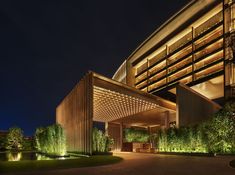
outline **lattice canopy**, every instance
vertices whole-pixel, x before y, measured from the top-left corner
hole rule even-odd
[[[142,112],[150,110],[159,107],[156,100],[155,104],[153,101],[148,101],[142,98],[142,99],[138,97],[130,96],[114,91],[95,86],[94,87],[93,95],[94,101],[94,116],[93,120],[97,121],[108,122],[116,120],[124,117],[133,115]]]

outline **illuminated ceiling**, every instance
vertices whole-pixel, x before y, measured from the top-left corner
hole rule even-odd
[[[191,88],[202,95],[210,99],[214,99],[219,98],[224,96],[224,87],[223,82],[224,84],[223,76],[219,76],[219,77],[214,78],[199,84],[192,86]],[[176,94],[176,88],[172,88],[174,89],[169,90],[169,92]]]
[[[154,109],[143,112],[130,116],[120,119],[114,121],[114,123],[121,123],[121,122],[126,125],[141,127],[148,127],[148,126],[152,127],[158,125],[160,126],[166,124],[164,123],[165,121],[166,115],[170,114],[169,115],[169,121],[175,121],[176,119],[176,112],[174,111],[170,112],[166,109],[163,109],[158,108]]]
[[[194,90],[206,97],[210,99],[214,99],[219,98],[224,96],[224,85],[223,76],[218,76],[220,77],[217,77],[213,79],[206,81],[197,85],[190,87]]]
[[[87,111],[85,110],[93,109],[91,115],[93,121],[106,122],[114,121],[128,116],[132,116],[139,113],[155,109],[159,112],[163,110],[175,113],[176,109],[176,104],[174,103],[156,96],[139,90],[135,88],[119,82],[108,78],[94,72],[89,72],[83,80],[86,84],[85,88],[87,88],[86,92],[89,97],[90,92],[92,94],[89,99],[90,102],[84,101],[88,99],[81,99],[81,101],[84,105],[82,110]]]
[[[130,96],[117,92],[106,89],[100,87],[94,86],[94,116],[93,120],[98,121],[107,122],[116,120],[124,117],[133,115],[142,112],[157,108],[159,107],[160,108],[157,101],[155,103],[149,100],[150,101],[148,101],[143,98],[138,97]]]

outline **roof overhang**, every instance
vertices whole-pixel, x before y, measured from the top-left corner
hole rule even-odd
[[[176,108],[176,104],[166,100],[148,93],[144,92],[108,78],[93,72],[92,71],[93,83],[93,121],[109,122],[124,118],[125,117],[134,115],[145,111],[149,111],[154,109],[160,111],[166,110],[171,112],[175,112]]]

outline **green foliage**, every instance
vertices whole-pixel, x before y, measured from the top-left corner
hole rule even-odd
[[[23,140],[24,142],[23,136],[23,132],[21,128],[15,127],[13,127],[9,129],[9,132],[6,138],[6,141],[5,148],[11,150],[22,150],[23,146]]]
[[[153,133],[149,135],[149,142],[153,145],[154,149],[156,145],[157,145],[158,141],[158,134],[157,133]]]
[[[26,151],[30,151],[34,150],[34,147],[33,140],[29,139],[24,139],[23,144],[23,149]]]
[[[37,150],[43,153],[54,155],[58,155],[62,156],[66,154],[66,140],[64,131],[60,124],[56,124],[43,128],[41,127],[36,129],[35,136],[35,146]]]
[[[93,150],[95,152],[104,152],[102,153],[108,152],[110,147],[113,143],[113,139],[112,139],[105,135],[102,131],[97,129],[98,128],[93,128],[93,138],[92,136]]]
[[[222,110],[215,114],[215,115],[212,119],[212,120],[206,123],[206,129],[205,131],[208,142],[208,148],[210,152],[223,153],[235,153],[235,112],[235,103],[233,102],[234,103],[228,102]]]
[[[159,134],[159,150],[163,152],[205,152],[207,151],[205,143],[203,140],[202,134],[199,127],[182,127],[180,128],[170,128],[167,130],[161,130]]]
[[[0,136],[0,150],[1,150],[5,149],[6,139],[4,136]]]
[[[36,131],[34,137],[34,141],[35,147],[37,150],[41,150],[42,149],[40,145],[40,142],[41,142],[42,142],[42,138],[41,141],[40,141],[40,139],[39,139],[41,134],[45,131],[45,128],[41,127],[37,128],[36,127]]]
[[[139,130],[132,128],[126,128],[124,131],[126,141],[129,142],[148,142],[150,136],[147,132],[146,130]]]
[[[235,153],[235,102],[227,102],[223,109],[218,112],[213,116],[211,120],[204,122],[198,126],[190,127],[170,128],[166,130],[161,130],[159,134],[158,145],[160,151],[165,152],[203,152],[226,153]]]

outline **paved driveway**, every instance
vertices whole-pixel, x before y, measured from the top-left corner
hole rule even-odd
[[[33,173],[31,174],[45,175],[98,175],[179,175],[225,175],[235,175],[235,169],[228,166],[229,160],[235,159],[235,157],[222,156],[212,157],[206,157],[184,156],[160,155],[154,154],[132,153],[114,153],[118,156],[123,157],[124,161],[116,164],[96,167],[80,168],[69,169],[48,171]],[[31,173],[23,173],[25,174],[29,174]]]

